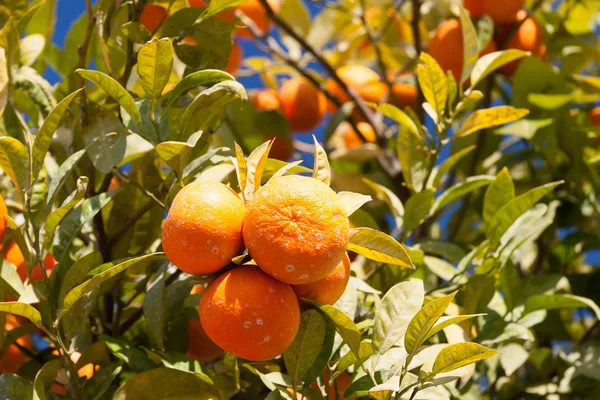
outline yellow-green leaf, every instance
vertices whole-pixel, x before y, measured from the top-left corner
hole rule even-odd
[[[238,185],[243,194],[246,186],[247,173],[247,169],[246,160],[242,149],[238,143],[235,143],[236,161],[236,173],[238,181]]]
[[[246,175],[246,185],[244,191],[243,191],[246,202],[249,202],[252,198],[254,194],[260,187],[263,171],[268,158],[269,152],[274,141],[270,140],[257,147],[248,157],[246,161],[247,168]]]
[[[355,228],[350,231],[350,242],[348,246],[348,250],[355,252],[375,261],[391,264],[413,269],[415,268],[408,254],[403,245],[390,236],[382,232],[368,228]]]
[[[445,160],[443,162],[438,169],[433,172],[431,178],[428,183],[428,187],[433,188],[437,188],[440,184],[444,176],[451,171],[454,166],[465,156],[475,149],[476,145],[472,145],[460,150],[455,153],[451,155]]]
[[[492,72],[505,65],[511,62],[527,56],[531,53],[515,49],[509,49],[507,50],[494,52],[483,56],[476,62],[471,74],[471,88],[475,87],[487,76]]]
[[[435,360],[432,371],[428,377],[433,377],[438,374],[452,371],[466,365],[490,358],[499,353],[476,343],[467,343],[458,343],[450,345],[442,349]]]
[[[543,294],[530,297],[526,300],[523,315],[524,315],[541,310],[547,310],[565,308],[573,308],[588,307],[593,311],[597,319],[600,319],[600,308],[593,300],[584,297],[568,294]]]
[[[390,104],[382,104],[378,106],[377,110],[387,117],[392,119],[399,124],[400,127],[405,129],[412,134],[420,138],[419,130],[417,126],[413,120],[403,111],[397,107]],[[399,133],[402,134],[402,132]]]
[[[421,63],[416,69],[418,81],[426,101],[431,105],[438,116],[441,116],[444,112],[448,96],[448,83],[445,73],[434,58],[425,53],[421,53],[419,59]]]
[[[0,119],[8,102],[9,82],[8,69],[6,55],[4,48],[0,48]]]
[[[474,112],[466,118],[456,136],[465,136],[480,130],[501,125],[520,119],[529,114],[529,110],[525,109],[520,109],[510,106],[499,106],[486,109],[478,110]]]
[[[485,223],[489,223],[493,218],[497,211],[512,200],[515,196],[514,185],[508,169],[505,166],[497,175],[495,179],[488,187],[484,195],[483,212],[483,219]]]
[[[439,211],[442,207],[479,188],[488,185],[495,180],[495,176],[481,175],[479,176],[475,176],[469,177],[459,182],[448,189],[437,198],[430,211],[432,215]]]
[[[480,50],[476,31],[470,18],[465,10],[461,5],[460,10],[460,21],[462,33],[463,51],[463,68],[460,83],[464,83],[471,73],[479,55]]]
[[[372,200],[371,196],[361,194],[352,192],[342,191],[337,194],[339,198],[344,206],[347,215],[349,216],[357,210],[363,205],[368,202]]]
[[[314,155],[313,178],[317,179],[322,181],[329,186],[331,182],[331,172],[327,154],[323,148],[318,142],[315,136],[313,134],[314,147],[315,145]]]
[[[12,314],[26,318],[38,326],[41,326],[42,322],[41,314],[37,309],[32,306],[28,304],[14,301],[15,302],[0,302],[0,312],[8,313]]]
[[[25,146],[19,141],[12,137],[4,136],[0,138],[0,167],[11,179],[17,189],[18,195],[22,197],[22,191],[28,190],[30,173],[29,168],[29,157]]]
[[[361,180],[370,187],[374,191],[376,196],[387,204],[396,222],[396,228],[399,228],[403,225],[404,207],[401,201],[393,191],[384,186],[365,178]]]
[[[137,70],[140,77],[140,82],[147,96],[156,99],[160,97],[164,88],[168,82],[171,74],[173,59],[173,48],[171,38],[162,38],[160,39],[155,39],[143,45],[139,51],[137,59]]]

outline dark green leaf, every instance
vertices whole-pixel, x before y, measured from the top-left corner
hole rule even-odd
[[[319,354],[325,337],[325,322],[319,313],[314,310],[309,310],[302,313],[300,326],[297,334],[293,342],[283,354],[284,360],[288,373],[292,376],[295,388],[299,384],[302,378],[309,369]]]

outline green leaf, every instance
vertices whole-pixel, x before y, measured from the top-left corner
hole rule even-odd
[[[136,125],[140,125],[142,121],[141,116],[133,98],[126,89],[121,86],[115,79],[101,72],[90,70],[78,69],[76,72],[85,79],[93,83],[115,99],[132,118]]]
[[[7,62],[5,50],[2,48],[0,48],[0,119],[4,112],[6,106],[8,102],[9,86],[9,79]]]
[[[127,143],[126,138],[127,130],[120,120],[111,113],[99,118],[95,123],[85,134],[85,140],[87,153],[95,168],[99,171],[105,174],[110,172],[112,168],[121,163],[126,151]]]
[[[442,259],[430,256],[425,256],[424,261],[428,269],[441,279],[448,281],[452,280],[458,273],[457,269],[453,265],[446,261]],[[456,280],[460,283],[465,278],[461,279],[460,278]]]
[[[427,102],[432,106],[439,118],[444,112],[448,96],[448,85],[445,73],[436,61],[426,53],[421,53],[419,57],[420,64],[417,66],[416,71],[419,85]]]
[[[528,100],[532,105],[542,109],[552,111],[564,106],[575,100],[574,94],[556,94],[534,93],[528,93]]]
[[[496,178],[492,176],[481,175],[479,176],[473,176],[465,179],[454,185],[437,197],[431,209],[431,215],[433,215],[446,205],[477,189],[489,185]]]
[[[298,332],[293,342],[283,354],[283,357],[287,371],[292,376],[294,387],[297,387],[301,380],[317,357],[321,349],[325,336],[325,322],[319,312],[313,310],[309,310],[302,313],[300,325]]]
[[[441,350],[434,363],[432,371],[429,375],[429,379],[438,374],[452,371],[466,365],[490,358],[499,353],[497,352],[475,343],[470,343],[458,343],[450,345]]]
[[[437,333],[441,331],[445,328],[454,324],[460,323],[460,322],[481,316],[486,314],[467,314],[469,315],[448,316],[444,316],[440,317],[435,325],[434,325],[426,336],[425,341]]]
[[[521,138],[529,140],[533,138],[537,132],[541,129],[549,126],[553,124],[554,120],[553,118],[548,118],[544,119],[537,120],[529,119],[522,119],[509,124],[493,131],[494,134],[503,135],[510,135]]]
[[[23,194],[22,191],[27,191],[29,187],[29,179],[30,175],[29,164],[29,158],[28,153],[24,145],[16,139],[11,137],[4,136],[0,138],[0,167],[11,179],[17,189],[18,196],[22,198]]]
[[[164,348],[163,340],[166,321],[165,297],[166,293],[165,286],[165,277],[166,267],[159,269],[158,273],[154,276],[147,289],[143,304],[143,312],[147,327],[146,329],[151,343],[154,348]]]
[[[41,328],[42,322],[42,318],[40,313],[37,309],[30,305],[25,303],[17,302],[0,302],[0,312],[8,313],[23,317],[29,320],[37,326]]]
[[[483,214],[483,221],[487,224],[492,220],[495,215],[503,206],[515,198],[514,185],[508,169],[505,166],[497,175],[495,180],[489,185],[484,195]]]
[[[43,165],[45,156],[49,149],[52,137],[58,128],[62,119],[69,107],[73,99],[80,93],[82,89],[78,89],[64,98],[50,113],[46,118],[36,135],[34,140],[32,152],[33,164],[33,168],[32,173],[33,177],[37,177]]]
[[[374,261],[396,265],[412,269],[415,268],[408,254],[403,245],[388,235],[382,232],[368,228],[355,228],[350,230],[350,241],[347,249],[362,255]]]
[[[427,187],[436,188],[440,186],[443,177],[452,170],[453,167],[464,157],[474,150],[476,146],[472,145],[464,148],[451,155],[446,159],[443,162],[438,169],[434,171],[428,183]]]
[[[344,206],[347,215],[349,216],[352,214],[366,203],[372,200],[371,196],[361,194],[352,192],[343,191],[337,193],[338,197]]]
[[[463,52],[463,68],[461,77],[459,83],[464,83],[470,75],[479,56],[480,50],[477,33],[469,16],[463,7],[459,7],[460,11],[460,23],[462,32]]]
[[[397,154],[407,186],[414,192],[420,191],[427,178],[428,168],[427,156],[425,152],[422,148],[422,138],[418,139],[413,135],[401,134],[397,136],[396,150]]]
[[[389,290],[383,298],[377,310],[374,323],[372,339],[373,348],[378,355],[382,355],[395,345],[406,332],[406,330],[411,320],[421,308],[424,300],[424,290],[423,281],[419,279],[415,279],[404,282],[398,283]]]
[[[494,295],[495,287],[495,278],[491,275],[475,275],[469,279],[468,283],[464,286],[464,303],[463,307],[465,313],[470,314],[484,311]]]
[[[332,306],[322,304],[306,299],[302,300],[307,303],[320,312],[323,317],[333,326],[353,353],[359,358],[360,350],[361,336],[359,330],[351,319],[343,312]]]
[[[365,178],[361,180],[370,187],[374,191],[376,196],[387,204],[391,212],[394,217],[396,224],[396,228],[399,229],[403,225],[404,207],[401,201],[393,191],[384,186]]]
[[[203,380],[205,382],[212,385],[214,383],[201,363],[189,356],[177,353],[164,353],[157,351],[152,351],[153,354],[160,358],[160,360],[165,367],[192,374]]]
[[[157,366],[147,355],[145,352],[134,346],[122,340],[108,336],[100,336],[101,340],[105,343],[109,350],[114,356],[130,365],[135,372],[140,372],[150,370]]]
[[[359,355],[358,359],[355,352],[349,351],[337,362],[336,369],[339,371],[345,371],[349,367],[358,363],[362,364],[368,358],[373,355],[374,351],[373,346],[370,340],[363,340],[360,346]]]
[[[480,90],[474,90],[467,94],[457,105],[454,114],[454,118],[455,120],[462,115],[462,114],[475,108],[480,102],[483,99],[484,95]]]
[[[32,390],[33,392],[32,382],[15,374],[5,373],[0,375],[0,398],[8,400],[16,399],[21,400],[32,400]]]
[[[326,324],[324,339],[317,356],[312,364],[302,378],[306,382],[313,382],[320,376],[321,376],[328,363],[333,353],[336,335],[336,329],[330,324]]]
[[[584,297],[567,294],[543,294],[539,295],[535,295],[528,298],[525,302],[525,307],[523,312],[523,316],[536,311],[543,310],[548,310],[564,308],[575,308],[586,307],[591,309],[594,313],[597,319],[600,319],[600,309],[596,303],[591,299]]]
[[[61,358],[57,358],[48,362],[47,362],[40,368],[35,377],[33,391],[33,400],[47,400],[46,391],[51,387],[55,380],[59,371],[62,367],[63,360]]]
[[[137,22],[133,21],[125,22],[121,27],[121,31],[122,35],[135,43],[142,44],[147,42],[150,38],[150,34],[146,28],[146,27]]]
[[[233,76],[226,72],[218,70],[209,70],[200,71],[194,72],[186,76],[180,81],[177,84],[168,95],[169,97],[167,102],[164,108],[165,110],[171,106],[181,95],[190,90],[197,87],[211,87],[221,82],[229,80],[236,80]]]
[[[397,122],[400,127],[406,129],[410,133],[416,137],[420,137],[419,128],[411,118],[403,111],[397,107],[390,104],[382,104],[378,106],[377,110],[387,117]],[[402,134],[402,131],[399,133]]]
[[[10,14],[16,20],[20,19],[27,11],[29,6],[29,1],[25,0],[6,0],[1,7],[6,9]]]
[[[8,294],[14,297],[19,298],[25,289],[22,282],[20,277],[15,267],[4,259],[0,265],[0,291],[5,294]]]
[[[59,320],[78,300],[94,289],[100,286],[104,282],[131,267],[141,262],[146,262],[165,259],[164,253],[155,253],[132,258],[117,264],[95,275],[90,279],[82,284],[72,289],[66,296],[58,317]],[[102,266],[96,269],[101,269],[104,267]],[[105,265],[109,265],[112,263],[107,263]]]
[[[434,202],[435,191],[431,190],[425,190],[411,196],[405,204],[404,229],[404,238],[413,230],[420,225],[429,212]]]
[[[429,332],[453,300],[457,292],[453,292],[453,293],[431,301],[423,306],[412,319],[409,324],[404,337],[404,345],[408,354],[410,355],[414,354],[420,345],[423,344],[426,339]]]
[[[204,142],[201,138],[202,134],[195,134],[190,137],[187,142],[168,141],[157,144],[155,149],[160,158],[175,171],[176,171],[179,176],[182,176],[184,170],[190,162],[197,145],[200,146],[204,144]]]
[[[215,16],[226,10],[234,7],[248,0],[213,0],[208,6],[202,14],[201,17],[202,20],[208,19],[210,17]]]
[[[162,38],[160,39],[155,39],[143,45],[139,51],[137,59],[137,70],[140,77],[140,82],[147,96],[156,99],[160,98],[162,92],[169,80],[171,73],[173,62],[173,47],[171,38]]]
[[[486,77],[491,73],[501,67],[513,61],[520,59],[529,55],[531,53],[516,49],[509,49],[507,50],[494,52],[483,56],[476,62],[472,72],[471,73],[471,88],[475,87]]]
[[[58,280],[60,287],[58,294],[58,299],[57,304],[63,304],[65,296],[74,288],[81,284],[87,279],[88,273],[99,266],[103,263],[102,257],[99,252],[92,252],[78,259],[66,272],[61,280]],[[62,268],[59,265],[59,271],[60,273]],[[56,273],[53,272],[53,278]]]
[[[498,243],[505,231],[525,212],[534,205],[546,195],[551,192],[554,188],[562,183],[561,181],[543,185],[532,189],[518,196],[503,206],[494,216],[490,222],[487,232],[488,237],[492,243]]]
[[[478,110],[474,112],[466,118],[456,135],[457,136],[466,136],[480,130],[501,125],[520,119],[529,114],[529,110],[523,108],[519,109],[511,106],[498,106],[486,109]]]
[[[122,361],[118,361],[108,365],[104,365],[97,371],[95,371],[91,379],[87,380],[84,386],[84,396],[91,400],[98,400],[106,398],[105,394],[115,379],[122,371]]]
[[[46,204],[49,209],[53,205],[54,199],[56,195],[60,190],[64,184],[70,173],[73,171],[74,167],[81,158],[85,153],[85,150],[81,150],[71,155],[63,162],[54,176],[53,175],[48,188],[48,193],[46,199]]]
[[[424,240],[414,246],[413,245],[413,249],[419,249],[423,251],[428,254],[437,255],[447,259],[453,263],[459,262],[465,255],[465,251],[459,246],[450,242],[447,242],[439,240]]]
[[[515,371],[525,364],[529,357],[529,352],[521,345],[517,343],[509,343],[501,348],[500,359],[500,364],[504,370],[507,376],[511,376]]]
[[[53,240],[56,231],[60,223],[65,217],[84,197],[86,192],[88,181],[88,177],[80,177],[77,182],[77,188],[65,201],[62,206],[50,213],[46,219],[44,225],[45,236],[43,246],[45,248],[49,248]]]
[[[248,157],[246,161],[246,182],[244,191],[243,191],[246,202],[248,202],[252,199],[254,194],[260,187],[262,176],[268,157],[269,152],[274,141],[270,140],[257,147]]]
[[[331,172],[327,154],[323,148],[318,142],[315,136],[313,134],[313,140],[315,149],[314,152],[314,160],[313,173],[312,177],[319,180],[323,182],[329,186],[331,182]]]

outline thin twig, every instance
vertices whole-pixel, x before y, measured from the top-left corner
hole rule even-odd
[[[93,11],[91,0],[85,0],[87,17],[87,24],[83,42],[81,46],[77,48],[78,56],[77,69],[85,69],[87,66],[88,51],[91,41],[96,18]],[[85,89],[81,94],[81,117],[80,115],[82,129],[84,129],[88,126],[87,105],[87,95]],[[85,87],[85,80],[82,76],[77,76],[78,82],[78,87],[81,88]]]
[[[415,49],[416,57],[418,58],[422,50],[421,44],[420,29],[419,25],[420,25],[421,14],[420,12],[421,4],[420,0],[412,0],[412,4],[413,12],[411,24]],[[422,91],[417,84],[417,104],[420,105],[423,103],[424,99]],[[419,120],[424,121],[424,111],[422,107],[417,107],[417,113]]]

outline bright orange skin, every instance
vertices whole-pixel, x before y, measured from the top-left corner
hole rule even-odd
[[[28,358],[15,344],[11,344],[0,355],[0,373],[15,373],[27,362]],[[16,328],[22,325],[17,318],[17,317],[12,314],[6,314],[6,319],[4,328],[6,332]],[[26,348],[31,348],[32,345],[30,335],[19,337],[16,341],[18,344]]]
[[[598,106],[594,108],[589,112],[588,117],[591,124],[595,126],[600,125],[600,106]]]
[[[4,258],[18,269],[16,271],[25,270],[25,261],[24,256],[16,242],[12,241],[4,255]],[[22,276],[20,277],[24,280]],[[18,273],[21,275],[21,272]],[[25,275],[26,278],[26,272]]]
[[[458,19],[451,19],[445,21],[439,25],[434,35],[429,44],[428,52],[439,64],[444,71],[451,71],[456,81],[460,80],[463,68],[463,53],[464,51],[461,26]],[[490,41],[486,47],[480,52],[480,56],[496,51],[496,45],[494,41]]]
[[[275,90],[266,88],[268,89],[262,89],[256,92],[251,96],[251,100],[254,105],[258,111],[277,110],[282,109],[282,105],[277,93]]]
[[[403,82],[396,82],[392,84],[392,91],[391,100],[393,104],[402,109],[406,107],[416,110],[418,106],[417,102],[418,92],[417,87],[413,85]]]
[[[251,256],[263,271],[283,282],[295,285],[314,282],[327,276],[342,260],[349,242],[349,221],[342,203],[334,192],[323,182],[313,178],[295,175],[289,175],[271,180],[256,193],[254,197],[247,205],[243,228],[244,240]]]
[[[225,71],[231,74],[235,74],[241,65],[243,57],[243,52],[241,47],[237,41],[234,41],[229,56],[227,64],[225,68]]]
[[[9,246],[5,254],[5,259],[17,268],[17,272],[23,282],[28,278],[25,260],[22,252],[16,242],[12,242]],[[49,276],[54,268],[58,263],[54,257],[55,256],[49,254],[45,257],[43,262],[46,273]],[[40,266],[38,265],[32,270],[31,277],[31,282],[39,281],[44,279],[44,274]]]
[[[334,382],[334,385],[328,386],[329,378],[329,371],[326,369],[323,374],[323,379],[325,383],[325,387],[328,395],[327,398],[333,400],[340,400],[344,399],[344,394],[347,389],[350,385],[352,380],[351,376],[345,372],[344,372],[337,377]],[[317,382],[315,382],[310,386],[315,389],[319,389]],[[352,400],[356,398],[352,398],[348,400]]]
[[[165,22],[168,18],[166,9],[158,5],[152,4],[148,4],[144,6],[144,7],[139,17],[139,23],[145,27],[151,33],[157,30],[161,24]]]
[[[532,16],[528,18],[526,10],[520,10],[517,14],[514,24],[520,23],[523,19],[527,18],[520,26],[504,47],[506,49],[517,49],[531,52],[533,56],[541,58],[546,54],[546,47],[544,43],[544,33],[543,29],[537,20]],[[509,77],[515,72],[521,60],[517,60],[503,66],[498,70]]]
[[[300,323],[300,310],[298,301],[294,292],[290,286],[273,278],[254,266],[241,266],[226,272],[209,284],[200,301],[199,312],[202,325],[208,336],[221,348],[247,360],[262,361],[274,358],[287,349],[294,339]]]
[[[163,228],[162,237],[164,252],[172,263],[184,272],[194,275],[204,275],[216,272],[230,263],[231,258],[241,253],[243,249],[242,232],[242,226],[244,215],[244,204],[235,191],[219,182],[211,181],[197,181],[184,187],[176,196],[171,206]]]
[[[358,95],[368,102],[381,103],[386,97],[388,93],[387,85],[381,81],[380,76],[374,71],[367,67],[360,65],[347,65],[337,69],[336,73],[345,84],[356,91]],[[326,85],[326,90],[338,99],[342,103],[350,102],[350,99],[338,84],[334,80],[330,78]],[[329,112],[334,113],[337,108],[332,102],[329,102],[328,107]]]
[[[285,82],[281,87],[278,94],[283,108],[283,112],[289,121],[291,131],[303,132],[312,130],[320,124],[326,112],[327,106],[327,101],[323,93],[304,77],[295,77]]]
[[[211,361],[220,357],[224,354],[223,350],[214,343],[208,336],[202,326],[201,321],[198,319],[189,321],[188,326],[188,344],[187,355],[201,362]]]
[[[323,304],[334,305],[344,292],[348,283],[350,276],[350,261],[348,255],[346,254],[336,268],[324,278],[315,282],[302,285],[292,285],[293,290],[295,291],[298,297],[316,301]]]
[[[3,242],[6,231],[7,230],[8,222],[6,217],[8,216],[8,210],[4,200],[2,196],[0,194],[0,244]]]
[[[292,154],[292,151],[287,143],[282,139],[278,139],[272,136],[269,136],[265,139],[270,140],[276,139],[273,144],[269,153],[269,158],[271,158],[287,162],[290,158]]]
[[[115,176],[113,176],[109,184],[108,190],[110,191],[115,190],[121,187],[121,183],[119,179]]]
[[[235,17],[235,8],[231,8],[218,14],[217,17],[229,23],[232,23]],[[203,0],[188,0],[190,8],[191,7],[199,7],[206,8],[206,2]]]
[[[265,33],[272,27],[273,21],[268,17],[266,12],[259,0],[248,0],[238,5],[237,8],[253,21],[260,32]],[[240,28],[235,32],[240,38],[251,39],[253,38],[251,31],[247,28]],[[266,0],[270,6],[276,13],[279,11],[281,3],[279,0]]]
[[[463,5],[470,13],[473,18],[479,18],[485,15],[489,15],[495,23],[504,23],[511,22],[515,17],[517,13],[523,6],[525,1],[521,0],[463,0]]]
[[[353,127],[349,123],[345,123],[340,126],[342,130],[341,134],[344,140],[345,146],[348,149],[353,149],[358,147],[363,144],[362,140],[357,134]],[[373,143],[376,141],[376,136],[375,132],[370,124],[365,122],[358,122],[357,125],[360,132],[363,136],[368,142]]]

